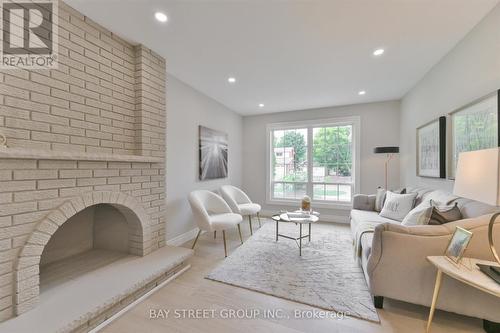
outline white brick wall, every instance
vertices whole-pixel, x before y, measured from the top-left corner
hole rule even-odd
[[[148,226],[135,228],[130,236],[132,254],[145,255],[165,245],[165,176],[164,169],[166,116],[165,103],[165,59],[144,47],[131,45],[60,1],[59,16],[59,68],[52,70],[0,70],[0,132],[7,136],[9,149],[26,148],[42,151],[53,151],[110,154],[108,161],[71,160],[53,160],[46,158],[13,159],[0,156],[0,322],[35,306],[39,294],[38,280],[40,256],[46,243],[68,217],[89,205],[98,202],[119,203],[140,212]],[[159,157],[158,162],[115,162],[117,155],[135,155]]]
[[[0,129],[8,138],[10,147],[62,150],[75,149],[79,151],[156,156],[164,156],[165,122],[165,60],[145,47],[131,45],[61,2],[59,10],[59,68],[52,70],[0,70]]]
[[[132,250],[132,253],[143,255],[165,245],[164,219],[165,205],[163,198],[165,177],[163,163],[138,162],[73,161],[0,159],[0,174],[4,180],[0,181],[0,200],[5,201],[0,207],[0,291],[5,290],[0,298],[9,296],[17,300],[12,302],[0,302],[0,311],[5,319],[13,314],[16,306],[16,313],[20,313],[36,303],[26,295],[39,296],[30,289],[38,287],[38,281],[27,274],[26,268],[38,275],[38,264],[25,265],[19,266],[16,274],[16,256],[19,262],[24,262],[31,257],[39,258],[43,247],[60,225],[79,210],[95,201],[84,203],[84,195],[104,191],[110,191],[131,197],[144,212],[148,224],[146,229],[149,236],[139,236],[138,250]],[[12,286],[15,277],[16,285],[17,295],[7,292],[7,286]],[[97,199],[101,202],[107,202],[102,199]]]

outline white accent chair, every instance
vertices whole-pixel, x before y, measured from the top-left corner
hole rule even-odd
[[[261,224],[259,212],[261,211],[261,206],[258,204],[252,202],[245,192],[238,188],[234,186],[228,185],[223,185],[219,190],[223,197],[229,205],[234,213],[239,214],[243,216],[248,216],[251,236],[253,235],[251,215],[257,215],[259,226],[260,228]]]
[[[241,215],[233,213],[231,209],[222,197],[210,191],[204,190],[198,190],[190,193],[188,199],[192,209],[194,216],[199,228],[199,230],[195,240],[192,246],[193,250],[202,230],[216,233],[217,230],[222,230],[223,236],[225,257],[227,257],[227,251],[225,230],[237,226],[239,233],[241,243],[243,244],[240,225],[243,219]]]

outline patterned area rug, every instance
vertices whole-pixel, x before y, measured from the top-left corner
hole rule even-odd
[[[213,280],[279,297],[328,310],[342,312],[346,315],[376,322],[380,322],[361,268],[354,260],[351,234],[347,226],[331,224],[312,224],[312,236],[310,244],[305,238],[303,242],[302,257],[299,256],[299,250],[295,241],[283,238],[275,242],[275,223],[269,220],[205,278]],[[292,223],[280,223],[279,233],[298,238],[299,226]],[[303,235],[307,234],[307,227],[303,229]]]

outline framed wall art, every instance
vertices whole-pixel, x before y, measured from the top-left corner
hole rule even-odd
[[[443,116],[422,126],[417,129],[417,176],[423,177],[444,178],[446,177],[446,117]]]
[[[461,152],[473,151],[497,147],[499,146],[499,127],[500,114],[499,98],[500,90],[492,93],[462,107],[449,114],[450,123],[449,166],[448,174],[450,179],[454,179],[456,166],[458,162],[458,157]]]
[[[208,128],[203,126],[199,126],[199,179],[204,180],[222,178],[226,178],[228,174],[228,137],[227,133]]]

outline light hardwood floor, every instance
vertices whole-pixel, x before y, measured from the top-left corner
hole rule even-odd
[[[429,308],[386,299],[383,310],[378,311],[381,320],[380,324],[347,317],[343,319],[293,319],[294,310],[311,310],[315,308],[279,298],[205,279],[203,277],[224,259],[224,253],[221,234],[214,241],[213,234],[204,233],[200,238],[195,249],[196,253],[190,261],[192,267],[178,278],[155,293],[101,331],[106,333],[173,332],[246,332],[327,332],[332,333],[339,332],[415,332],[424,333]],[[214,309],[218,313],[226,313],[226,309],[271,310],[279,309],[291,315],[292,319],[267,319],[260,317],[256,319],[178,319],[172,318],[174,310],[184,309]],[[455,333],[466,332],[482,332],[482,322],[478,319],[470,318],[440,311],[436,311],[431,332],[451,332]],[[229,254],[240,245],[237,229],[227,232]],[[168,319],[150,319],[150,309],[165,309],[171,311]],[[242,225],[245,239],[249,237],[248,225]],[[192,242],[183,245],[190,248]]]

